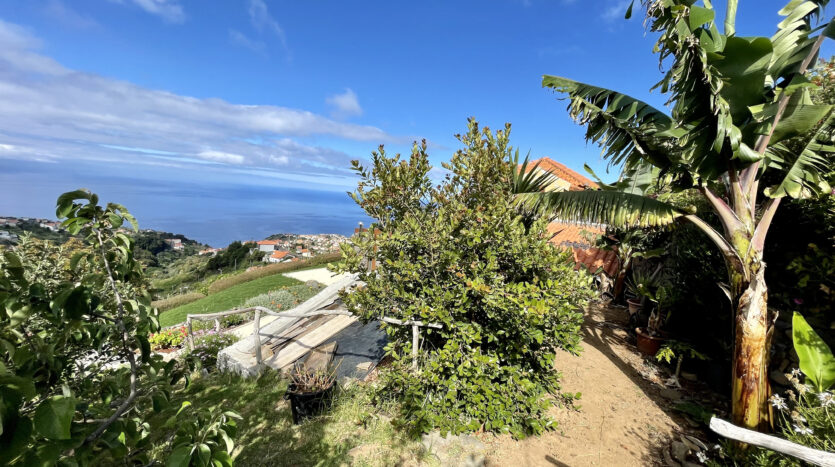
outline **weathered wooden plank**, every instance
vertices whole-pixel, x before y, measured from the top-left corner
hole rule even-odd
[[[278,369],[285,369],[312,349],[320,344],[357,320],[355,317],[341,316],[335,316],[322,326],[319,326],[301,338],[292,341],[280,352],[273,356],[267,363],[271,367]]]
[[[321,345],[320,345],[310,351],[304,362],[304,366],[307,370],[312,372],[327,371],[330,364],[333,359],[337,346],[337,342],[333,342]]]
[[[724,437],[745,443],[754,445],[792,456],[818,466],[835,467],[835,453],[821,451],[797,444],[787,440],[739,427],[721,419],[712,417],[709,426],[711,430]]]

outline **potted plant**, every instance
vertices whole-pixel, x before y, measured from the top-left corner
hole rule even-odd
[[[646,327],[640,327],[636,328],[637,348],[646,355],[653,356],[657,353],[666,338],[665,334],[661,329],[663,325],[669,318],[669,312],[668,307],[675,301],[670,288],[663,286],[659,286],[654,290],[645,288],[641,289],[642,295],[654,304],[648,320]]]
[[[643,310],[644,303],[651,293],[657,286],[656,279],[661,269],[660,265],[652,273],[648,273],[643,269],[634,269],[632,272],[632,277],[626,280],[626,293],[628,309],[630,317],[635,319],[639,313]]]
[[[293,423],[298,424],[307,419],[318,415],[330,404],[336,384],[336,371],[329,366],[324,369],[311,370],[305,364],[295,366],[290,375],[291,382],[284,397],[290,401]]]

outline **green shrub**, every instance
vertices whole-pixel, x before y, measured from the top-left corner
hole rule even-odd
[[[203,293],[193,292],[179,295],[175,295],[161,300],[152,301],[152,306],[156,308],[161,312],[169,310],[185,304],[190,303],[205,297]]]
[[[410,160],[386,156],[383,150],[373,153],[373,169],[352,163],[362,179],[352,198],[378,223],[342,246],[344,258],[335,269],[359,273],[366,286],[342,297],[349,310],[368,320],[385,316],[442,324],[441,330],[423,328],[419,370],[410,372],[411,328],[407,326],[385,326],[391,341],[386,351],[395,360],[389,371],[382,373],[382,392],[401,399],[404,424],[418,432],[479,430],[508,432],[519,438],[555,426],[544,414],[559,393],[558,372],[554,367],[556,349],[578,352],[582,307],[591,296],[591,277],[584,271],[574,272],[571,252],[555,248],[548,240],[546,220],[520,216],[512,191],[513,156],[508,143],[509,126],[495,135],[471,121],[467,135],[459,137],[464,145],[444,167],[452,173],[435,188],[428,177],[431,169],[424,145],[415,145]],[[365,258],[376,257],[379,268],[374,272],[367,271]]]
[[[185,326],[180,326],[182,327],[169,328],[150,335],[148,339],[151,346],[154,350],[172,348],[181,346],[187,335],[187,331]]]
[[[194,349],[186,352],[184,357],[194,368],[202,368],[211,371],[216,368],[218,351],[233,344],[239,340],[235,335],[211,331],[203,336],[196,338],[194,344]]]
[[[219,279],[215,280],[209,285],[207,290],[208,294],[213,294],[229,288],[236,285],[256,279],[280,273],[290,272],[302,269],[330,263],[337,260],[341,257],[339,252],[334,252],[317,256],[310,259],[301,261],[284,263],[276,263],[254,269]]]
[[[244,307],[262,306],[277,312],[286,311],[295,307],[307,300],[317,293],[318,291],[306,285],[298,285],[268,292],[249,299],[244,303]]]

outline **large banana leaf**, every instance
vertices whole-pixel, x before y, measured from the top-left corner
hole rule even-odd
[[[586,139],[602,146],[604,158],[608,159],[612,165],[631,165],[646,161],[662,169],[671,166],[670,154],[674,147],[673,140],[683,132],[674,128],[671,118],[663,112],[646,103],[622,93],[557,76],[544,75],[541,85],[557,92],[567,94],[570,100],[569,109],[570,114],[578,123],[587,126]]]
[[[655,199],[639,195],[615,191],[598,191],[587,190],[581,191],[530,193],[519,195],[520,201],[541,213],[553,216],[563,221],[602,224],[620,228],[639,227],[657,227],[671,224],[686,213],[671,205]]]
[[[802,198],[827,192],[830,188],[826,180],[828,174],[834,170],[832,160],[835,149],[835,112],[830,111],[829,115],[814,135],[799,152],[791,150],[785,143],[773,144],[768,150],[772,167],[784,170],[785,176],[779,183],[765,189],[765,194],[770,197],[775,198],[787,196],[794,198]]]

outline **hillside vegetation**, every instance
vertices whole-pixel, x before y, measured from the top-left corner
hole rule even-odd
[[[191,314],[210,313],[228,310],[241,305],[248,299],[266,292],[301,283],[300,281],[278,274],[273,275],[253,280],[239,284],[217,293],[160,314],[160,325],[164,327],[171,326],[185,321],[186,315]]]

